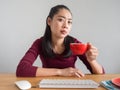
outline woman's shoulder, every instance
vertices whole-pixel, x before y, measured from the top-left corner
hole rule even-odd
[[[36,38],[38,39],[34,40],[33,45],[41,45],[43,38],[44,37],[39,37],[41,38]]]
[[[44,37],[39,37],[41,38],[37,38],[34,42],[42,42],[43,38]]]

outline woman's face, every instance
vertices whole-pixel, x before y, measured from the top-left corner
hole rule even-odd
[[[58,13],[54,15],[53,19],[49,18],[48,19],[48,25],[49,25],[51,29],[51,33],[52,37],[57,38],[65,38],[69,33],[71,29],[72,25],[72,16],[70,12],[66,9],[60,9]]]

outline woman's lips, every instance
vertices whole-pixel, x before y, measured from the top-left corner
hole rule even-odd
[[[63,34],[66,34],[68,32],[64,30],[61,30],[62,35]]]

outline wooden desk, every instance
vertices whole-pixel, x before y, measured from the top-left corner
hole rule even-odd
[[[74,79],[91,79],[99,83],[101,82],[99,81],[105,80],[109,80],[113,78],[120,77],[120,74],[112,74],[98,75],[84,75],[86,76],[81,78],[73,77],[56,77],[58,76],[54,77],[16,77],[15,74],[0,74],[0,90],[20,90],[15,86],[14,82],[20,80],[27,80],[33,85],[31,86],[36,86],[42,78],[60,78],[58,79],[62,78],[61,79],[65,78],[69,79],[73,78]],[[99,88],[95,89],[48,89],[34,88],[29,89],[31,90],[107,90],[105,89],[104,88],[100,86]]]

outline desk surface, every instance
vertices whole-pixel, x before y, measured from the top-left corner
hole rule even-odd
[[[93,75],[95,74],[89,75],[84,75],[86,76],[81,78],[75,77],[61,77],[57,76],[45,77],[16,77],[15,74],[8,74],[4,73],[6,74],[0,74],[0,90],[20,90],[15,86],[14,82],[20,80],[27,80],[33,85],[31,86],[36,86],[39,82],[41,79],[46,78],[60,78],[58,79],[62,78],[61,79],[67,78],[68,79],[73,79],[71,78],[76,79],[91,79],[99,83],[101,82],[99,81],[105,80],[109,80],[113,78],[120,77],[120,74],[112,74],[98,75]],[[89,90],[87,89],[48,89],[51,90]],[[96,89],[88,89],[91,90],[107,90],[105,89],[104,88],[100,86]],[[49,90],[47,89],[33,88],[29,89],[32,90]]]

